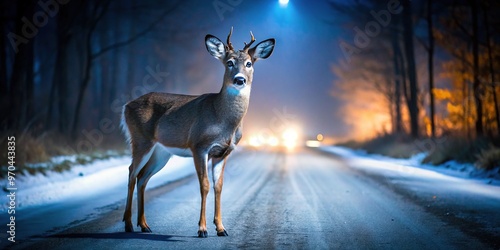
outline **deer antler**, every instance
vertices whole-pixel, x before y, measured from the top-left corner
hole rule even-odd
[[[250,43],[247,44],[245,41],[245,48],[244,46],[243,51],[247,52],[250,47],[252,44],[253,42],[254,44],[255,40],[253,33],[250,31],[251,36],[251,40]]]
[[[232,37],[233,27],[231,27],[229,34],[227,38],[227,46],[229,51],[235,50],[234,49],[231,42],[230,41],[231,35]]]

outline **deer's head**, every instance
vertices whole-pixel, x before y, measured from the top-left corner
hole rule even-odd
[[[232,33],[232,27],[227,38],[227,44],[225,44],[218,38],[212,35],[208,35],[205,37],[205,41],[208,52],[213,56],[222,62],[225,67],[225,72],[224,76],[223,89],[234,94],[239,94],[242,90],[247,89],[249,90],[253,79],[253,66],[256,61],[260,59],[266,59],[272,54],[275,44],[275,39],[273,38],[265,40],[250,48],[255,41],[254,35],[250,32],[251,36],[251,40],[247,45],[247,42],[242,50],[235,50],[230,41]]]

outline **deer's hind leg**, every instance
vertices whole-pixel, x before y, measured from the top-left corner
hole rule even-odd
[[[123,220],[125,223],[125,232],[133,232],[133,225],[131,221],[132,211],[132,203],[136,179],[139,173],[149,160],[153,152],[153,143],[151,142],[143,141],[143,143],[140,143],[137,141],[132,140],[132,162],[129,168],[128,193],[126,203],[126,208],[124,213]]]
[[[206,209],[206,198],[208,194],[210,186],[207,173],[208,172],[207,165],[208,158],[208,154],[203,152],[193,151],[193,157],[197,174],[198,176],[200,186],[201,202],[200,217],[199,224],[198,237],[203,238],[209,237],[208,236],[206,224],[206,217],[205,213]]]
[[[141,232],[152,232],[146,221],[144,209],[144,195],[146,186],[150,178],[164,167],[170,159],[172,155],[165,150],[159,145],[155,145],[153,149],[153,153],[149,160],[139,173],[137,177],[137,194],[138,212],[137,225],[141,227]]]

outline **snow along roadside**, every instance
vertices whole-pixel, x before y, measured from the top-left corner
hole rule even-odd
[[[465,179],[489,185],[500,186],[500,169],[494,169],[490,171],[479,170],[472,164],[459,163],[455,161],[449,161],[443,164],[436,166],[428,164],[421,164],[422,160],[425,158],[426,154],[424,153],[417,154],[408,159],[397,159],[385,156],[369,154],[362,150],[354,150],[349,148],[336,146],[326,146],[319,148],[320,150],[326,152],[341,156],[351,161],[355,161],[359,167],[365,168],[378,168],[376,169],[392,172],[398,172],[399,174],[410,175],[416,177],[427,177],[431,176],[435,178],[454,178]]]
[[[40,173],[35,175],[17,175],[15,182],[17,187],[16,196],[16,202],[17,210],[22,210],[42,205],[61,204],[69,200],[82,199],[94,196],[99,196],[110,194],[123,193],[123,196],[114,195],[114,197],[109,197],[108,202],[112,203],[125,198],[128,179],[128,170],[131,160],[130,156],[123,156],[104,160],[100,160],[90,164],[73,166],[71,170],[60,173],[51,171],[44,175]],[[184,158],[173,156],[166,166],[162,170],[152,177],[148,184],[147,190],[182,178],[195,173],[192,160],[191,158]],[[0,212],[7,212],[8,204],[8,196],[2,195],[0,199]],[[0,182],[2,188],[7,186],[7,179],[2,179]]]

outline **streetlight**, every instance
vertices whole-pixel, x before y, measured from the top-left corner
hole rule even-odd
[[[284,7],[288,5],[289,1],[290,0],[279,0],[279,4]]]

